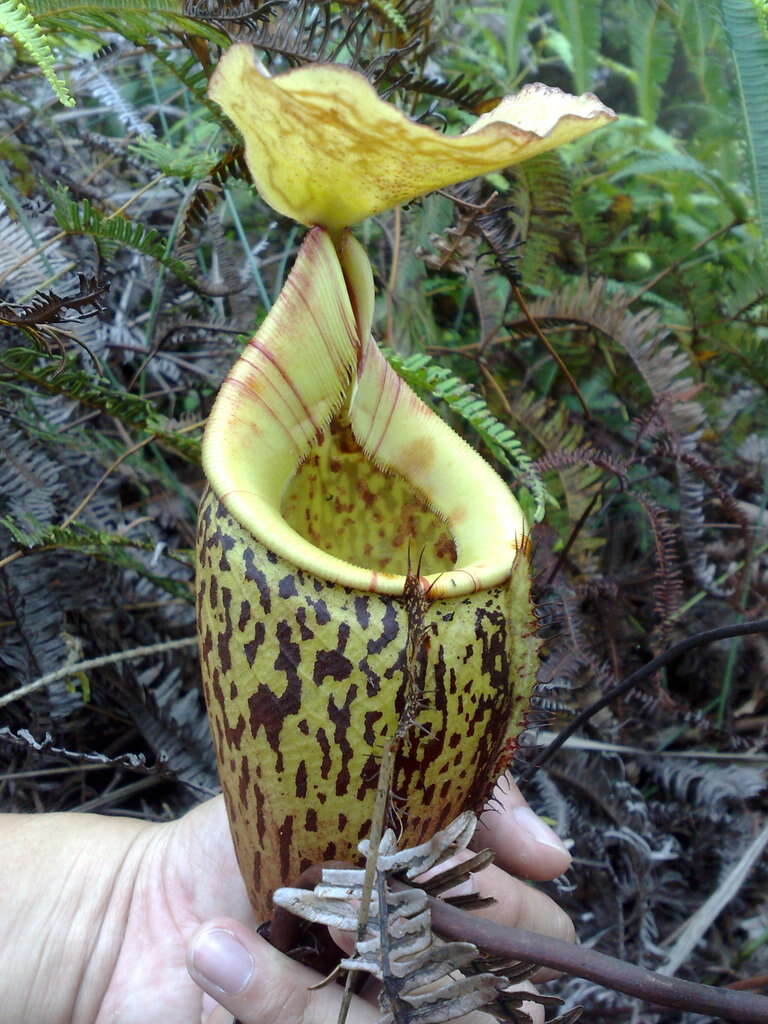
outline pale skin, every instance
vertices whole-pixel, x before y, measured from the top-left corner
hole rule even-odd
[[[4,882],[0,905],[3,969],[0,973],[0,1001],[5,1019],[24,1024],[230,1024],[234,1014],[242,1024],[335,1024],[342,989],[333,985],[309,992],[319,976],[283,956],[255,933],[256,926],[237,867],[221,798],[214,798],[173,823],[155,824],[132,819],[80,814],[0,815],[0,869]],[[484,814],[476,843],[496,850],[496,864],[473,877],[473,889],[499,901],[487,914],[493,920],[572,940],[571,920],[546,896],[507,872],[532,880],[552,879],[567,869],[571,859],[552,832],[530,811],[516,787],[505,782],[496,790],[502,807]],[[379,1014],[374,1004],[355,998],[349,1024],[373,1024]],[[544,1021],[541,1009],[527,1004],[535,1022]]]

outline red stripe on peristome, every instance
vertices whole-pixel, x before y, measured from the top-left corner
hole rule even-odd
[[[312,425],[315,435],[319,432],[319,427],[314,418],[311,411],[304,401],[301,395],[284,369],[274,355],[255,338],[249,343],[249,347],[253,347],[258,351],[273,365],[292,392],[300,404],[304,412]]]
[[[262,405],[271,418],[275,422],[280,426],[284,433],[290,440],[298,453],[302,455],[302,449],[297,443],[294,437],[281,418],[268,403],[260,393],[251,385],[247,381],[243,381],[233,377],[226,377],[222,385],[230,385],[243,390]]]
[[[394,375],[397,382],[392,404],[389,411],[384,425],[379,437],[375,448],[371,452],[371,458],[375,459],[378,452],[389,428],[398,402],[403,383],[402,379],[390,369],[388,364],[382,358],[384,371],[383,376],[383,381],[386,381],[388,371]],[[381,392],[383,395],[384,389],[382,386]]]
[[[305,296],[297,291],[297,296],[304,305],[311,319],[324,346],[332,365],[336,368],[338,374],[343,373],[346,379],[343,385],[339,382],[342,388],[348,384],[350,376],[350,371],[348,367],[339,356],[335,346],[330,342],[323,323],[319,321]],[[322,430],[317,430],[318,437],[322,435]],[[343,315],[342,316],[342,322],[345,322]]]
[[[265,366],[248,360],[246,352],[241,357],[240,362],[245,362],[254,372],[259,374],[261,378],[278,397],[292,413],[294,422],[302,430],[306,421],[302,418],[290,404],[284,392],[280,389],[279,384],[267,371]],[[263,393],[247,381],[242,381],[243,385],[251,389],[255,397],[260,397]],[[280,424],[293,441],[293,436],[277,414],[272,412],[273,416]],[[266,399],[262,397],[261,400],[266,407],[270,408]],[[262,354],[266,354],[259,344],[258,349]],[[310,435],[309,440],[314,436]]]

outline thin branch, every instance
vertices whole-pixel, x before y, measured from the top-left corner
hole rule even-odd
[[[503,926],[453,907],[441,900],[430,897],[429,902],[434,930],[446,938],[472,942],[483,951],[507,958],[532,962],[592,981],[648,1002],[698,1013],[705,1013],[746,1024],[764,1024],[768,1018],[768,998],[760,995],[704,985],[667,977],[588,948],[525,930]]]
[[[516,300],[526,319],[529,326],[554,360],[566,378],[583,409],[585,415],[588,421],[592,421],[592,416],[588,406],[576,382],[565,363],[553,347],[529,311],[518,285],[510,284]]]
[[[573,719],[546,748],[538,758],[523,773],[518,780],[518,784],[522,786],[529,782],[540,767],[549,761],[566,740],[602,709],[663,667],[690,650],[722,639],[759,633],[768,633],[768,618],[751,622],[743,622],[698,633],[675,645],[657,656],[607,692]]]
[[[594,950],[530,931],[498,924],[456,907],[441,899],[429,895],[428,900],[433,930],[447,940],[473,943],[483,952],[507,959],[545,966],[655,1004],[700,1013],[707,1013],[746,1024],[764,1024],[768,1017],[768,998],[728,987],[720,988],[667,977]],[[287,954],[295,946],[299,933],[299,918],[283,908],[276,905],[268,941]],[[314,865],[305,870],[295,884],[297,888],[313,889],[321,880],[323,868],[348,866],[335,861]],[[394,888],[407,889],[407,883],[395,880]]]
[[[157,438],[152,434],[146,438],[129,447],[110,464],[90,490],[71,513],[60,523],[60,528],[65,528],[71,525],[95,496],[102,485],[110,474],[126,459]]]
[[[362,942],[365,938],[370,916],[370,905],[377,874],[376,867],[388,807],[396,753],[400,744],[401,738],[399,731],[385,746],[380,766],[377,790],[372,817],[369,851],[365,867],[365,875],[358,916],[357,933],[357,942]],[[349,971],[346,978],[344,992],[336,1024],[345,1024],[354,992],[353,985],[354,972]]]
[[[631,296],[627,303],[629,306],[657,285],[660,280],[692,258],[694,254],[721,235],[730,231],[742,222],[738,217],[731,222],[717,229],[705,238],[694,245],[688,253],[663,269]]]
[[[721,752],[702,749],[673,750],[667,749],[645,749],[640,747],[599,741],[581,737],[569,737],[564,746],[569,749],[627,754],[636,757],[643,757],[660,759],[695,760],[762,766],[768,766],[768,753],[764,754],[731,751]],[[537,736],[542,741],[552,741],[558,734],[547,730],[537,730]]]
[[[575,542],[588,518],[592,513],[598,501],[602,496],[602,490],[598,490],[585,507],[578,520],[574,525],[566,542],[543,584],[543,588],[550,587],[565,563]]]
[[[425,704],[423,693],[423,672],[419,666],[419,657],[425,638],[424,617],[428,601],[421,579],[421,557],[414,572],[411,567],[409,548],[408,568],[403,594],[407,617],[406,672],[406,685],[405,704],[393,736],[385,744],[380,766],[365,868],[357,927],[357,941],[363,942],[367,933],[371,901],[377,878],[379,852],[389,808],[396,759],[404,738],[416,724],[416,717]],[[349,971],[346,979],[344,993],[336,1024],[346,1024],[353,994],[353,972]],[[396,1007],[393,1003],[393,1012],[397,1018]]]
[[[197,645],[197,636],[193,636],[130,649],[66,665],[0,697],[0,707],[22,698],[60,679],[67,678],[80,672],[132,659]]]

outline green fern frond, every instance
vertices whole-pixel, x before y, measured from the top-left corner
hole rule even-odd
[[[122,216],[111,218],[98,213],[87,198],[78,203],[71,200],[65,190],[59,189],[54,195],[54,216],[59,226],[69,233],[86,235],[94,239],[105,256],[111,255],[119,247],[128,247],[153,258],[176,274],[180,279],[194,286],[197,282],[185,263],[170,254],[166,240],[153,228]]]
[[[751,176],[757,206],[758,220],[764,235],[768,237],[768,80],[765,75],[768,68],[768,39],[760,22],[758,5],[752,0],[720,0],[720,6],[734,62],[747,137]]]
[[[610,182],[615,183],[633,175],[644,176],[665,175],[676,172],[694,175],[705,184],[726,203],[735,217],[742,221],[747,220],[747,212],[744,199],[734,187],[724,179],[715,169],[705,166],[688,153],[678,152],[655,153],[651,152],[635,153],[633,159],[610,177]]]
[[[174,597],[192,603],[194,599],[190,586],[172,578],[150,572],[140,560],[130,555],[127,549],[154,551],[154,543],[136,541],[117,534],[106,533],[78,522],[64,526],[43,523],[27,515],[23,524],[7,516],[0,518],[0,525],[6,527],[19,547],[29,551],[44,549],[66,550],[92,556],[138,573]]]
[[[149,137],[143,137],[135,141],[129,148],[143,157],[168,176],[186,179],[198,179],[206,177],[211,167],[217,164],[218,155],[210,149],[202,149],[196,141],[189,141],[173,144]]]
[[[723,368],[728,371],[742,374],[754,381],[761,388],[768,391],[768,345],[764,338],[759,338],[754,328],[738,332],[734,332],[723,353]]]
[[[534,506],[532,515],[535,522],[543,519],[545,504],[553,502],[532,462],[512,430],[494,416],[484,399],[467,383],[446,368],[435,363],[426,354],[417,354],[404,358],[391,350],[384,349],[385,355],[395,371],[416,391],[446,403],[453,413],[460,417],[475,431],[497,460],[509,470],[530,492]]]
[[[21,0],[0,0],[0,33],[9,36],[28,53],[41,70],[61,103],[70,108],[76,104],[66,84],[55,72],[55,59],[49,42],[43,31],[32,16],[29,10]]]
[[[179,32],[201,37],[221,46],[226,46],[230,39],[213,25],[186,14],[183,0],[27,0],[31,12],[39,23],[49,30],[67,33],[82,38],[93,39],[92,30],[115,32],[138,45],[145,45],[152,36],[165,35],[170,32]]]
[[[541,280],[557,253],[580,266],[584,259],[579,227],[573,212],[573,193],[571,172],[559,152],[553,151],[534,158],[521,164],[514,169],[514,186],[511,198],[520,239],[525,243],[519,271],[524,280]]]
[[[51,393],[62,395],[113,416],[129,427],[155,436],[159,442],[175,451],[190,462],[200,463],[200,441],[169,429],[170,425],[149,400],[121,390],[104,378],[99,379],[80,369],[72,357],[64,361],[41,362],[41,353],[33,349],[13,348],[6,351],[0,360],[0,368],[39,386]]]
[[[649,4],[644,0],[633,0],[631,22],[627,29],[633,66],[636,76],[633,80],[637,98],[638,112],[650,125],[655,124],[663,89],[672,67],[676,40],[674,29],[663,13],[662,5]]]
[[[589,89],[597,66],[601,24],[600,4],[594,1],[585,3],[581,0],[551,0],[550,6],[563,33],[571,43],[571,71],[577,93],[583,93]]]
[[[97,13],[119,13],[124,15],[150,13],[161,13],[171,16],[175,14],[183,14],[184,8],[183,0],[28,0],[29,8],[38,20],[51,17]]]
[[[380,10],[397,29],[404,33],[408,31],[408,27],[406,21],[391,0],[370,0],[372,6]]]

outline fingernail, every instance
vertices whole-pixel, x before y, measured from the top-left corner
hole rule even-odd
[[[201,976],[225,994],[235,995],[243,991],[252,976],[254,968],[254,959],[248,951],[231,932],[221,929],[213,929],[202,934],[195,943],[192,955],[192,965]]]
[[[570,856],[566,847],[554,831],[537,815],[529,807],[519,806],[512,810],[511,815],[520,829],[528,834],[536,842]]]

